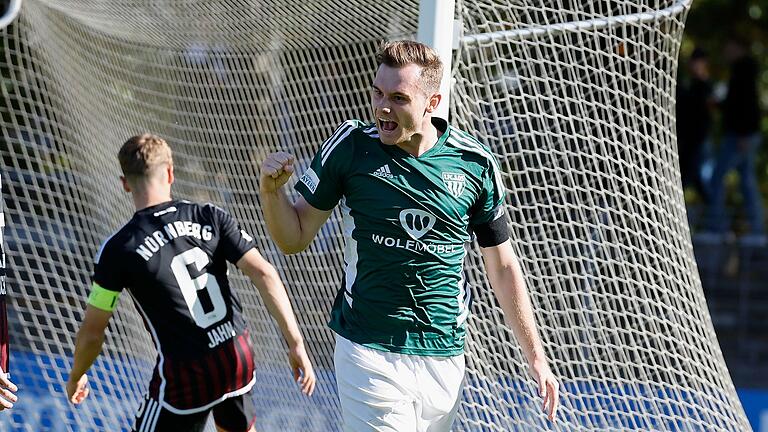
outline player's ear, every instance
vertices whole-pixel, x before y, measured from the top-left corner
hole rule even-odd
[[[168,182],[168,184],[173,184],[173,183],[175,179],[174,173],[174,169],[173,164],[169,164],[167,168]]]
[[[433,113],[437,108],[438,107],[440,102],[441,102],[442,96],[440,93],[435,93],[431,96],[430,96],[426,110],[429,113]]]
[[[120,176],[120,178],[124,191],[129,193],[131,192],[131,188],[125,176]]]

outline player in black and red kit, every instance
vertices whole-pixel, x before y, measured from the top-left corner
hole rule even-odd
[[[8,372],[9,368],[9,345],[8,328],[6,304],[6,294],[5,277],[6,273],[4,243],[3,244],[4,213],[2,196],[0,193],[0,411],[13,407],[13,403],[17,401],[15,393],[18,390],[15,384],[10,381]],[[2,182],[0,180],[0,191],[3,190],[1,186]]]
[[[174,179],[171,151],[165,141],[153,135],[141,135],[129,139],[117,155],[124,175],[121,179],[125,190],[131,192],[136,210],[131,220],[104,242],[96,257],[92,288],[85,316],[76,343],[74,363],[67,386],[67,394],[72,403],[79,404],[89,393],[86,373],[101,350],[106,326],[122,290],[127,289],[156,345],[158,358],[147,394],[136,417],[134,431],[194,431],[203,429],[210,411],[220,431],[253,431],[255,417],[251,389],[255,381],[253,351],[240,303],[227,278],[227,262],[233,263],[254,282],[270,313],[277,322],[289,347],[289,362],[303,392],[310,396],[315,386],[315,376],[285,290],[276,271],[258,252],[252,239],[227,212],[211,204],[203,205],[171,199],[171,185]]]

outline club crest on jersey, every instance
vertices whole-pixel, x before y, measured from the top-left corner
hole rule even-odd
[[[459,197],[462,193],[464,191],[466,179],[464,174],[445,172],[442,173],[442,178],[448,189],[454,197]]]

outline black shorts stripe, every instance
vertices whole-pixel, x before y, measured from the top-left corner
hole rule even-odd
[[[161,407],[155,398],[150,398],[145,401],[145,405],[143,410],[137,415],[136,426],[136,431],[141,432],[154,432],[155,428],[155,421],[159,415]]]

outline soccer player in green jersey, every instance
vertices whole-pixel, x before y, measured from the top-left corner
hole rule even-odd
[[[374,124],[347,120],[323,144],[295,187],[301,196],[292,203],[282,188],[294,171],[294,156],[283,152],[271,153],[261,165],[260,194],[267,226],[275,242],[286,254],[304,251],[337,204],[343,216],[345,279],[332,307],[330,326],[337,335],[334,360],[345,431],[449,431],[457,411],[465,367],[463,354],[470,295],[463,273],[466,244],[474,233],[481,248],[489,281],[538,383],[549,418],[554,419],[558,401],[558,383],[549,366],[537,329],[521,269],[510,243],[499,168],[490,150],[465,132],[449,126],[445,120],[432,116],[441,101],[439,90],[443,67],[435,51],[423,44],[411,41],[387,42],[376,56],[379,67],[370,92]]]

